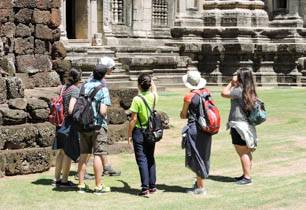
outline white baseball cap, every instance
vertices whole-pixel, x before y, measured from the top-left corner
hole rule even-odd
[[[100,64],[104,65],[107,69],[111,69],[115,67],[115,60],[114,62],[113,58],[109,57],[103,57],[98,59],[98,64]]]

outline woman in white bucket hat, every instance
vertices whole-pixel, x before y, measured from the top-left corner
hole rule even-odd
[[[185,157],[185,161],[186,167],[190,168],[196,175],[196,181],[192,190],[188,190],[187,192],[199,195],[207,195],[207,190],[205,187],[204,179],[208,178],[210,165],[211,143],[212,138],[210,134],[203,132],[199,127],[196,122],[199,111],[200,96],[197,94],[209,93],[207,89],[205,88],[206,84],[206,80],[202,78],[200,72],[196,71],[188,71],[186,75],[182,77],[184,83],[187,88],[191,89],[184,97],[184,103],[180,115],[181,119],[188,119],[187,126],[183,130],[183,135],[185,140],[183,146],[186,152]]]

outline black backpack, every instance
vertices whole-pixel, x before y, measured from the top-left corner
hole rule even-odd
[[[98,91],[102,89],[105,86],[102,84],[94,88],[89,95],[85,95],[85,84],[83,84],[80,91],[80,94],[77,100],[72,113],[72,117],[77,126],[78,130],[81,132],[87,132],[99,129],[101,127],[96,125],[95,124],[94,113],[92,105],[92,102],[94,98]]]
[[[154,94],[154,96],[153,109],[150,108],[146,100],[143,96],[139,95],[138,95],[143,101],[147,109],[150,113],[148,123],[148,125],[146,129],[143,129],[143,132],[145,140],[146,141],[150,143],[155,143],[161,140],[163,135],[163,129],[162,120],[160,115],[155,109],[155,104],[156,98]],[[138,120],[141,127],[142,129],[142,124],[141,124],[139,116],[138,115]]]

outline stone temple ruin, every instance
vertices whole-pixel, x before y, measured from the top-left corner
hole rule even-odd
[[[223,85],[239,67],[247,67],[253,69],[258,85],[289,85],[300,86],[306,84],[306,11],[306,0],[300,0],[92,0],[0,0],[0,176],[32,173],[48,170],[52,164],[54,153],[50,148],[54,135],[54,128],[48,121],[48,102],[55,92],[51,87],[60,85],[67,71],[73,66],[82,68],[85,81],[99,57],[108,56],[115,58],[117,67],[113,74],[108,76],[108,84],[111,90],[113,105],[109,112],[110,126],[110,149],[120,150],[124,149],[123,143],[117,142],[126,140],[127,117],[126,112],[133,96],[137,94],[137,89],[126,89],[126,87],[136,87],[136,79],[140,72],[151,73],[159,86],[181,85],[181,77],[189,69],[198,69],[211,85]]]

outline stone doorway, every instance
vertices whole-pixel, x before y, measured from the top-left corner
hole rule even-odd
[[[88,8],[88,0],[66,0],[66,22],[67,38],[70,39],[88,39],[88,32],[89,28],[88,23],[88,15],[89,17]]]

